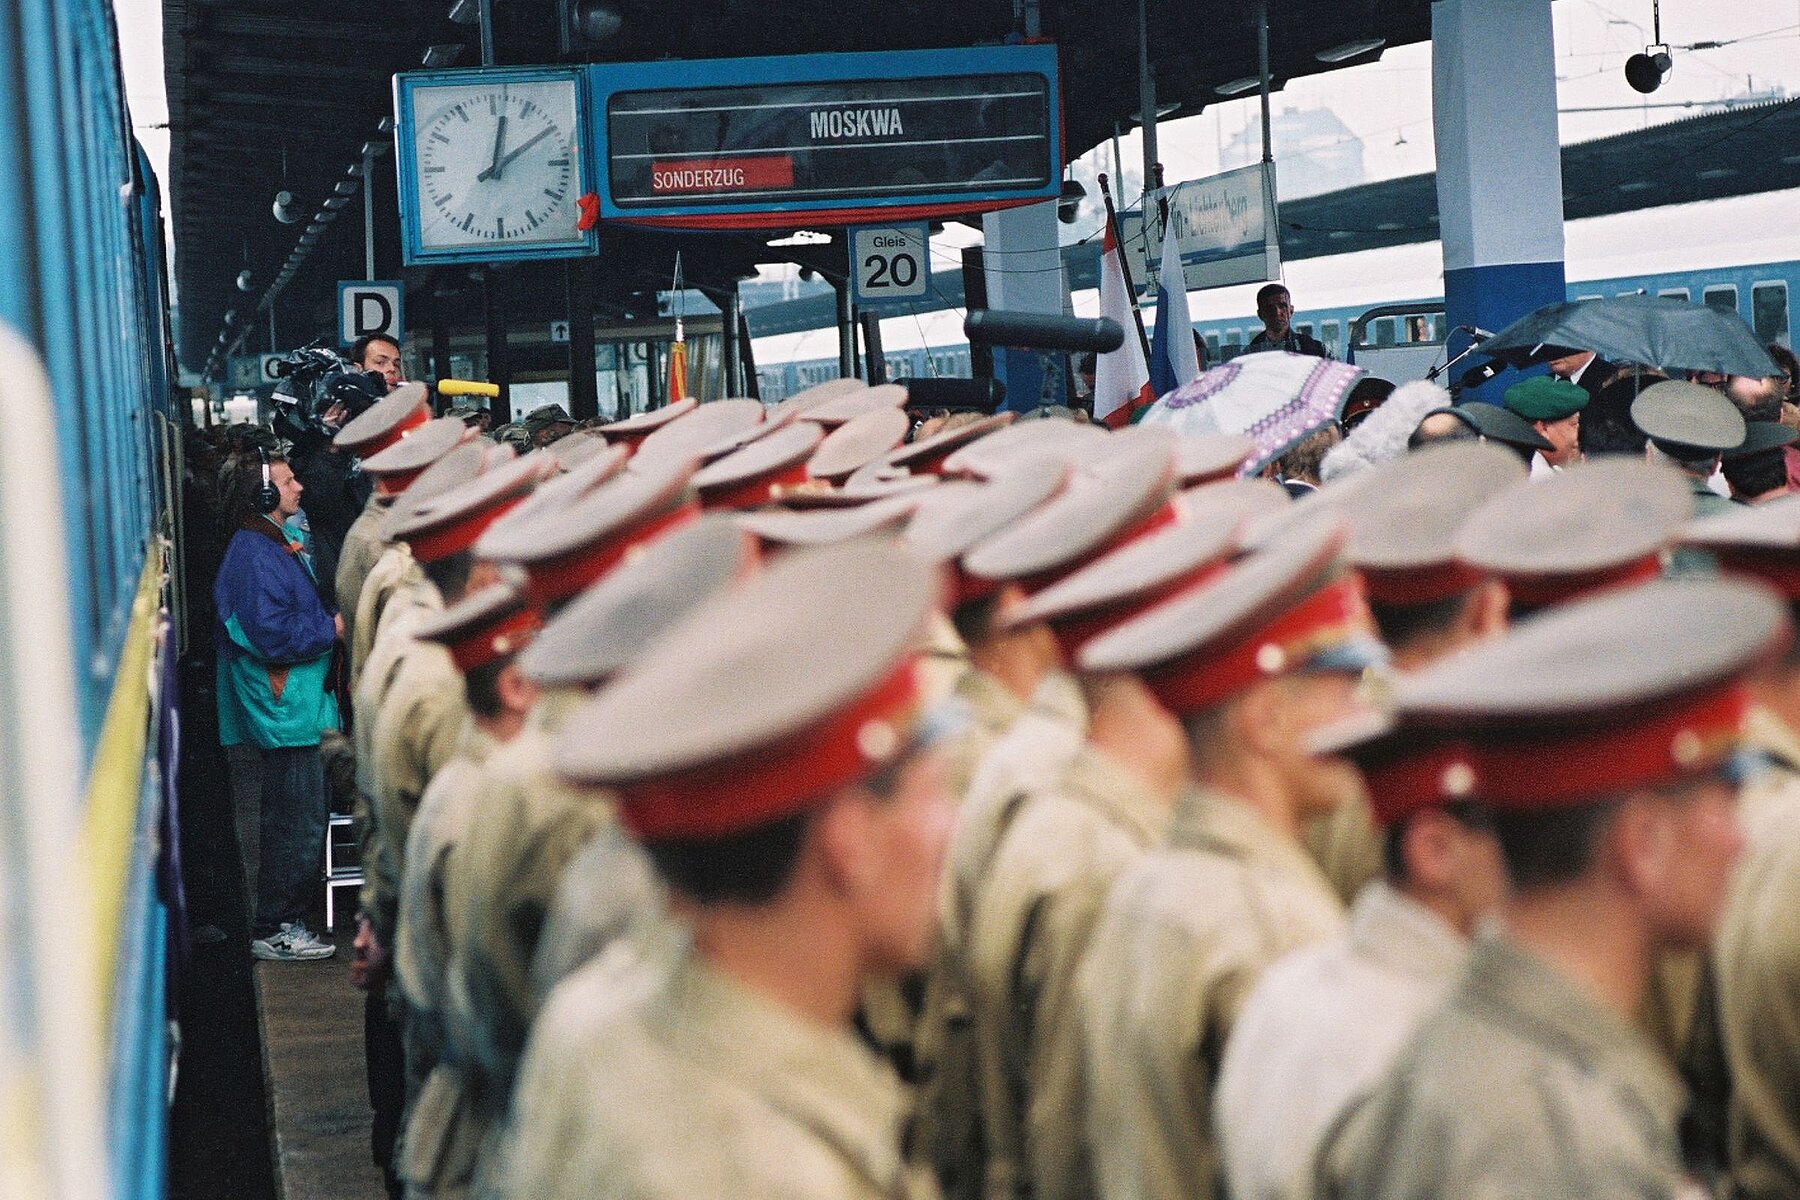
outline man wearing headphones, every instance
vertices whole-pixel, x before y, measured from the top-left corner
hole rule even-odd
[[[298,513],[303,489],[285,458],[259,448],[254,458],[241,463],[229,496],[235,528],[214,583],[217,692],[221,745],[253,745],[261,752],[260,865],[252,924],[252,954],[265,960],[292,961],[329,957],[336,948],[308,931],[304,920],[321,866],[329,812],[319,745],[322,732],[338,729],[337,703],[329,678],[343,621],[324,601],[308,554],[284,524]]]

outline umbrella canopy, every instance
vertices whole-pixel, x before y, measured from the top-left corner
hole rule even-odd
[[[1279,351],[1244,354],[1161,397],[1147,412],[1140,423],[1165,425],[1185,435],[1232,434],[1251,437],[1256,449],[1238,473],[1251,477],[1306,437],[1337,420],[1351,386],[1364,374],[1362,368],[1332,360]]]
[[[1543,361],[1556,354],[1546,349],[1591,350],[1608,360],[1646,365],[1666,371],[1694,371],[1758,378],[1782,373],[1738,313],[1671,298],[1631,295],[1618,297],[1552,303],[1524,316],[1481,345],[1481,352],[1517,364]]]

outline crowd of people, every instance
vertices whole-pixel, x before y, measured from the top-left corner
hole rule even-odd
[[[353,972],[365,988],[377,1155],[392,1194],[414,1197],[950,1197],[956,1200],[1800,1196],[1800,984],[1790,914],[1800,910],[1800,501],[1789,500],[1792,379],[1674,378],[1573,350],[1493,404],[1456,404],[1429,383],[1365,393],[1343,422],[1266,455],[1251,439],[1000,415],[915,423],[903,387],[836,380],[779,403],[691,400],[593,428],[551,408],[490,434],[475,408],[434,417],[429,390],[393,379],[331,416],[322,448],[241,439],[227,469],[231,532],[215,592],[223,736],[256,747],[264,769],[254,952],[273,961],[328,957],[336,946],[306,928],[332,762],[362,814],[364,871]],[[326,488],[368,489],[329,533],[311,503]]]

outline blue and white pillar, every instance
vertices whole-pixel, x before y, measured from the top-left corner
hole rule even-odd
[[[1439,0],[1433,6],[1433,92],[1438,200],[1449,326],[1468,325],[1495,331],[1537,307],[1566,298],[1563,213],[1551,0]]]
[[[1056,200],[1052,200],[983,214],[985,284],[989,308],[1018,312],[1065,315],[1068,305],[1068,291],[1062,271]],[[995,348],[995,374],[1006,387],[1005,410],[1028,411],[1046,404],[1068,404],[1062,365],[1064,356],[1011,348]]]

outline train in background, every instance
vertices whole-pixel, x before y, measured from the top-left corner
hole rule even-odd
[[[1792,345],[1794,299],[1800,292],[1800,233],[1727,242],[1716,240],[1719,229],[1790,230],[1791,192],[1586,220],[1568,225],[1567,293],[1570,300],[1641,293],[1675,297],[1737,311],[1763,341]],[[1335,357],[1355,360],[1358,350],[1443,347],[1448,332],[1443,313],[1441,251],[1436,242],[1288,263],[1284,275],[1297,307],[1293,325],[1324,343]],[[970,360],[960,310],[939,311],[883,319],[881,335],[889,379],[967,376]],[[835,328],[763,337],[753,343],[758,379],[766,402],[839,374]],[[1193,326],[1207,348],[1208,366],[1236,357],[1261,328],[1254,304],[1255,284],[1189,294]],[[1076,315],[1098,315],[1097,293],[1087,289],[1072,298]],[[1146,326],[1154,321],[1154,308],[1145,309]]]

